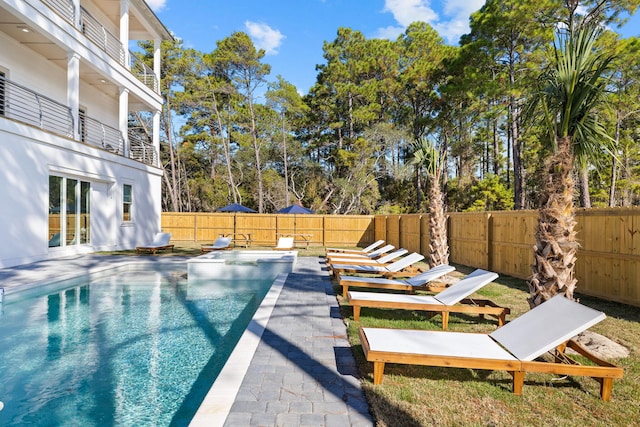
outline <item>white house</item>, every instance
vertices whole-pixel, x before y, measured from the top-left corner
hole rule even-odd
[[[162,99],[159,89],[160,51],[161,41],[171,39],[171,35],[143,0],[0,0],[0,220],[0,268],[94,251],[128,249],[151,239],[160,229],[162,171],[159,161],[159,136]],[[146,66],[129,48],[135,49],[136,40],[150,41],[153,47],[153,67]]]

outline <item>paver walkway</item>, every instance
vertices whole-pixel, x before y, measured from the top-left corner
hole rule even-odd
[[[357,369],[346,335],[346,327],[340,316],[338,304],[327,272],[320,257],[299,257],[294,273],[289,274],[225,424],[226,427],[254,426],[373,426],[372,420],[359,383]]]

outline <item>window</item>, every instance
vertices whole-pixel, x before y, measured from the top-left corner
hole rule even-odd
[[[132,221],[132,206],[133,202],[132,193],[132,185],[128,184],[123,184],[123,221],[127,222]]]
[[[50,175],[49,180],[49,222],[48,233],[49,247],[58,247],[90,243],[90,203],[91,183],[60,176]]]

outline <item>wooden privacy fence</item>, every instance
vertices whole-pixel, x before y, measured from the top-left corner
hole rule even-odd
[[[162,216],[161,225],[163,231],[172,233],[172,240],[202,244],[214,242],[218,236],[234,233],[251,235],[252,244],[259,246],[275,246],[278,236],[287,235],[296,236],[296,243],[308,244],[312,246],[361,246],[374,240],[374,229],[373,216],[359,215],[274,214],[230,213],[170,213],[164,212]]]
[[[211,244],[220,234],[239,233],[250,233],[255,246],[274,246],[278,235],[289,234],[308,235],[312,246],[363,246],[380,238],[395,246],[429,256],[429,233],[428,214],[400,215],[312,215],[201,213],[162,213],[162,229],[172,234],[172,240]],[[615,208],[611,209],[583,209],[577,211],[577,237],[581,246],[577,254],[576,274],[578,281],[578,292],[640,307],[640,208]],[[538,215],[537,211],[491,211],[493,212],[453,213],[448,214],[448,239],[451,253],[449,262],[488,270],[524,279],[530,276],[533,253],[534,236]]]

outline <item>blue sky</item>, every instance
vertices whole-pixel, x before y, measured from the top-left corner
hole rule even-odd
[[[456,45],[461,35],[467,33],[469,16],[484,4],[484,0],[237,0],[147,0],[148,4],[170,31],[183,40],[184,46],[208,53],[215,49],[217,41],[229,36],[233,31],[243,31],[250,35],[256,47],[265,49],[267,54],[262,61],[272,66],[270,81],[279,75],[295,85],[302,94],[306,94],[315,81],[317,64],[323,64],[322,49],[324,41],[334,41],[339,27],[348,27],[361,32],[368,38],[376,37],[394,39],[412,22],[419,20],[427,22],[435,28],[447,43]],[[640,36],[640,12],[636,14],[621,31],[624,37]]]

